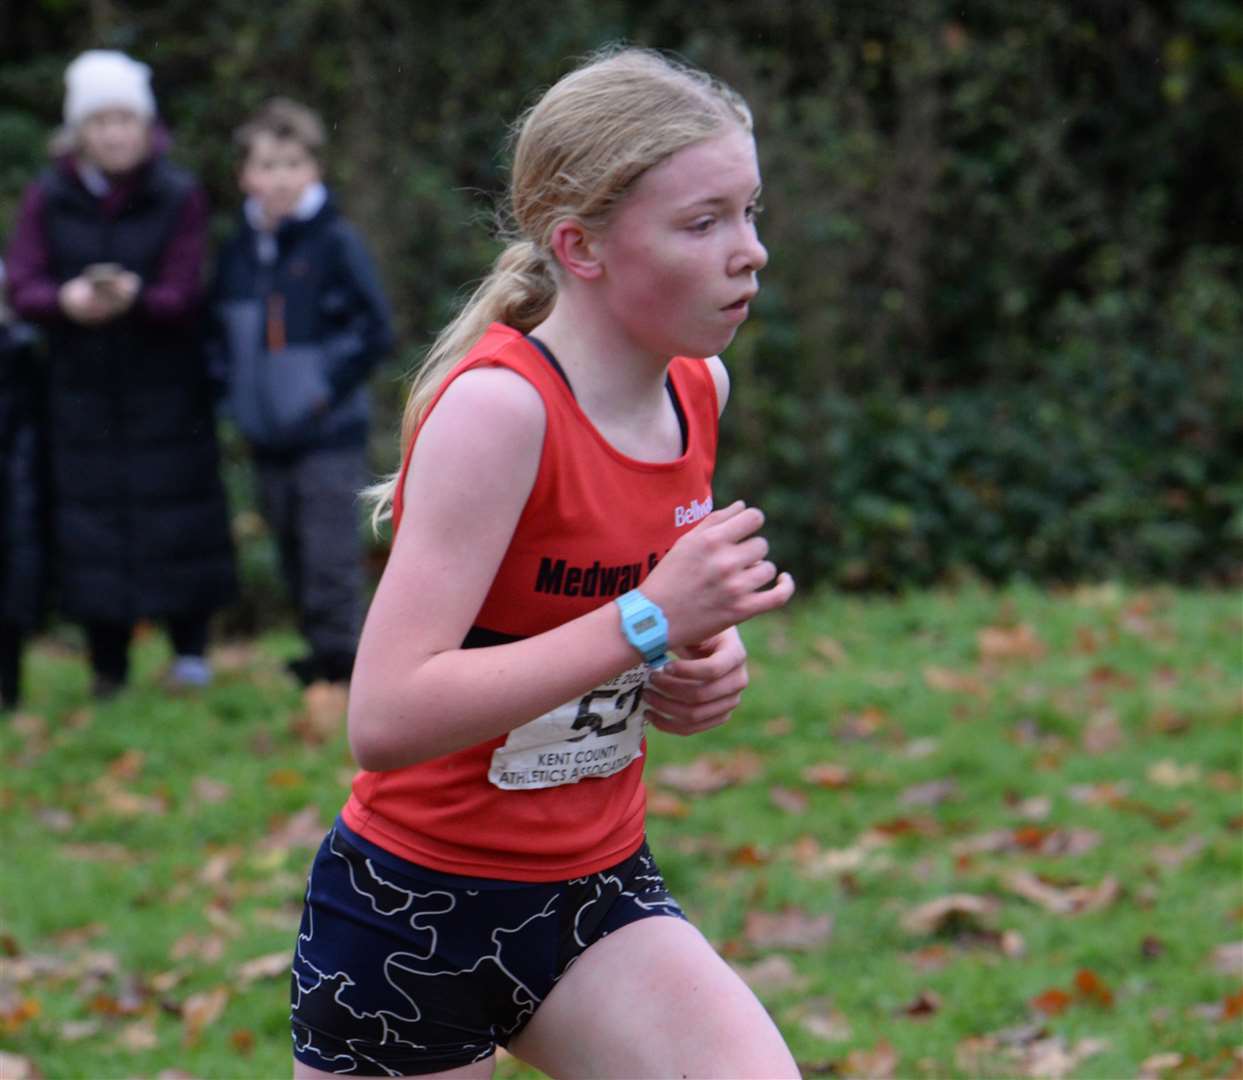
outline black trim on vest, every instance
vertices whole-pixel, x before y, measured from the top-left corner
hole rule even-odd
[[[487,647],[491,646],[508,644],[524,639],[520,636],[512,635],[478,626],[472,626],[468,631],[460,647],[464,649]]]
[[[680,428],[682,455],[688,451],[689,435],[688,420],[670,376],[666,376],[665,384]],[[545,343],[533,335],[528,334],[524,337],[540,351],[565,383],[572,397],[576,397],[571,383],[562,366]]]

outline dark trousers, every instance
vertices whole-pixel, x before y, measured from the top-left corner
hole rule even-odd
[[[89,621],[85,626],[92,669],[95,674],[118,684],[126,682],[129,666],[129,647],[134,628],[134,623],[109,621]],[[177,656],[204,656],[207,644],[209,617],[208,613],[193,613],[169,618],[164,621]]]
[[[359,532],[359,492],[366,479],[365,451],[362,447],[311,452],[289,462],[257,461],[260,503],[278,547],[284,579],[299,615],[300,629],[314,657],[353,658],[361,625],[362,547]]]
[[[0,708],[15,708],[18,702],[20,693],[21,659],[24,643],[24,630],[19,625],[0,619]]]

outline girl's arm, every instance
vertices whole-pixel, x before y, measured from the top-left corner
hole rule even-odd
[[[12,306],[17,315],[30,322],[47,323],[62,317],[60,302],[60,283],[53,277],[43,226],[45,194],[42,186],[36,181],[27,187],[19,210],[5,261],[9,295]]]
[[[586,692],[638,663],[639,656],[622,635],[616,606],[610,603],[546,633],[506,645],[466,650],[459,648],[487,593],[536,478],[546,419],[539,393],[520,376],[503,368],[469,371],[451,384],[422,428],[407,477],[403,521],[364,626],[351,688],[348,731],[355,756],[364,769],[387,770],[426,760],[494,738]],[[676,543],[643,585],[645,594],[666,611],[671,646],[704,641],[740,621],[785,603],[794,587],[786,574],[770,589],[777,570],[766,560],[767,544],[755,534],[764,519],[759,511],[736,504],[704,519]]]

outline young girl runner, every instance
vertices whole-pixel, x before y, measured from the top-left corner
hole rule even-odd
[[[515,147],[510,198],[518,234],[461,314],[439,337],[413,389],[403,425],[404,465],[390,487],[395,543],[363,630],[352,686],[348,735],[362,771],[312,867],[291,982],[295,1074],[490,1076],[497,1044],[555,1077],[797,1076],[796,1066],[763,1006],[678,909],[644,841],[643,726],[690,735],[726,722],[748,680],[737,623],[787,603],[795,585],[768,561],[760,511],[739,503],[711,510],[718,414],[729,388],[719,354],[745,318],[767,256],[754,227],[760,183],[749,111],[738,95],[706,75],[641,49],[601,54],[557,83],[525,117]]]

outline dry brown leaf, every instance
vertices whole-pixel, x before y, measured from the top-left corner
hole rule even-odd
[[[681,819],[689,815],[690,807],[685,801],[672,793],[658,789],[648,789],[647,794],[646,813],[651,816]]]
[[[1179,845],[1155,845],[1152,850],[1152,854],[1155,861],[1164,868],[1177,871],[1185,862],[1193,858],[1206,848],[1207,842],[1203,836],[1197,835],[1192,835]]]
[[[760,949],[781,948],[802,951],[814,949],[828,940],[832,931],[833,919],[830,914],[812,915],[799,909],[790,907],[779,913],[752,911],[747,913],[744,925],[744,936],[751,945]]]
[[[925,989],[918,994],[915,998],[901,1009],[902,1014],[913,1019],[924,1019],[936,1014],[940,1010],[942,1003],[942,997],[934,991]]]
[[[835,665],[844,663],[847,659],[846,651],[836,640],[826,635],[821,635],[813,641],[813,649],[819,656],[830,663]]]
[[[843,1042],[849,1040],[852,1034],[849,1022],[843,1013],[837,1010],[830,999],[822,997],[802,1002],[784,1014],[784,1019],[789,1022],[796,1022],[804,1031],[825,1042]]]
[[[1052,913],[1062,915],[1078,915],[1102,909],[1112,904],[1119,896],[1119,888],[1116,878],[1108,876],[1095,886],[1077,886],[1060,887],[1047,883],[1029,871],[1018,870],[1003,876],[1003,882],[1009,890]]]
[[[265,836],[258,841],[258,849],[265,851],[287,851],[295,847],[310,848],[317,848],[323,839],[325,828],[321,823],[319,811],[315,806],[307,806],[279,823]]]
[[[201,803],[211,805],[217,804],[227,801],[232,794],[232,785],[204,776],[198,776],[192,781],[191,790],[194,799]]]
[[[187,932],[175,941],[170,949],[170,959],[177,961],[185,959],[191,959],[210,964],[219,960],[223,954],[226,944],[224,937],[218,934],[200,935],[194,932]]]
[[[655,778],[659,783],[685,793],[696,794],[711,793],[736,784],[748,782],[761,774],[763,770],[763,759],[752,751],[741,750],[727,756],[702,756],[685,765],[668,765],[656,770]]]
[[[775,806],[789,814],[800,815],[806,812],[809,806],[809,797],[805,792],[780,786],[770,787],[769,796],[770,800]]]
[[[338,736],[344,729],[348,703],[348,688],[343,684],[320,680],[313,683],[303,692],[303,709],[291,723],[291,731],[308,745],[319,745]]]
[[[228,1002],[229,992],[227,987],[223,986],[191,995],[182,1005],[182,1016],[184,1028],[183,1044],[187,1046],[194,1045],[204,1029],[215,1023],[223,1013]]]
[[[869,707],[857,712],[849,712],[844,714],[835,735],[844,742],[870,740],[889,724],[889,718],[883,711],[875,707]]]
[[[259,979],[285,977],[289,976],[292,960],[289,950],[284,950],[256,957],[242,964],[235,973],[240,982],[244,985]]]
[[[225,882],[242,853],[239,847],[231,847],[215,853],[208,858],[197,875],[199,883],[209,886],[219,886]]]
[[[1174,788],[1198,782],[1201,776],[1201,771],[1198,765],[1192,764],[1181,765],[1171,759],[1164,759],[1151,765],[1147,771],[1148,779],[1162,787]]]
[[[132,748],[125,751],[110,763],[107,768],[107,774],[117,780],[134,780],[141,774],[145,761],[145,752],[139,749]]]
[[[1177,1052],[1165,1052],[1152,1055],[1141,1062],[1137,1080],[1161,1080],[1165,1072],[1176,1068],[1184,1061],[1184,1055]]]
[[[1033,1042],[1023,1049],[1016,1062],[1020,1075],[1041,1080],[1060,1080],[1071,1075],[1083,1061],[1109,1048],[1109,1042],[1103,1039],[1089,1038],[1080,1039],[1072,1048],[1067,1048],[1064,1038],[1057,1036]]]
[[[936,806],[948,800],[957,798],[960,792],[957,782],[952,779],[938,779],[911,786],[902,792],[899,798],[900,806]]]
[[[843,1070],[848,1076],[862,1080],[894,1080],[899,1060],[896,1049],[887,1040],[880,1040],[872,1050],[857,1049],[850,1052],[843,1061]]]
[[[42,1080],[43,1075],[32,1059],[6,1051],[0,1050],[0,1076],[7,1080]]]
[[[924,903],[908,912],[902,919],[902,926],[909,933],[931,935],[946,929],[957,930],[985,925],[997,911],[1000,905],[996,899],[972,894],[951,894]]]
[[[761,995],[771,991],[787,989],[801,989],[808,983],[805,977],[799,975],[792,961],[784,955],[772,954],[752,964],[733,963],[731,966],[756,994]]]
[[[802,778],[809,783],[831,789],[839,789],[847,786],[853,782],[854,775],[851,769],[841,764],[830,762],[822,762],[805,767],[801,773]]]
[[[988,627],[980,630],[977,634],[977,645],[982,659],[998,661],[1013,660],[1034,660],[1042,658],[1047,650],[1031,625],[1021,624],[1013,627]]]
[[[987,693],[987,686],[975,675],[932,665],[924,666],[922,674],[925,682],[930,689],[950,693],[962,693],[984,697]]]
[[[92,1037],[98,1034],[101,1028],[100,1020],[65,1021],[60,1025],[58,1033],[61,1040],[65,1042],[73,1042]],[[0,1066],[0,1076],[9,1076]]]
[[[1082,746],[1086,753],[1093,754],[1103,754],[1119,747],[1125,740],[1125,733],[1117,714],[1112,708],[1103,707],[1096,710],[1090,718],[1082,733]]]
[[[133,1022],[121,1029],[117,1036],[116,1043],[121,1048],[136,1053],[154,1049],[159,1043],[154,1021],[148,1017]]]
[[[1220,974],[1243,978],[1243,940],[1220,945],[1214,948],[1210,955],[1210,962],[1214,971]]]

